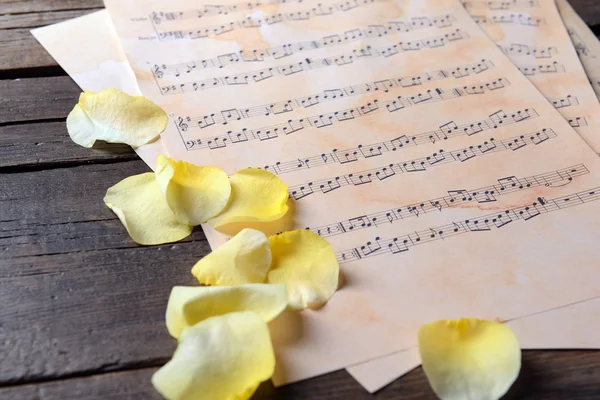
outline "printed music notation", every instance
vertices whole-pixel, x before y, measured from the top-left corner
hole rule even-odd
[[[448,195],[404,206],[400,206],[366,215],[351,218],[338,222],[325,225],[315,228],[305,228],[313,231],[323,237],[328,237],[386,224],[392,224],[396,221],[419,216],[423,214],[434,212],[440,212],[444,209],[454,207],[473,202],[482,204],[497,201],[496,197],[507,194],[526,190],[538,187],[560,187],[565,186],[572,182],[573,178],[590,173],[583,163],[572,167],[523,178],[512,176],[497,179],[498,183],[476,189],[468,190],[463,189],[447,191]]]
[[[318,40],[300,42],[258,49],[247,49],[234,53],[223,54],[213,58],[168,65],[154,65],[153,72],[156,78],[160,79],[165,75],[172,75],[179,76],[183,73],[188,74],[196,70],[211,68],[223,68],[227,65],[244,62],[262,62],[267,58],[280,59],[300,52],[339,45],[367,38],[381,37],[394,32],[408,32],[416,29],[433,26],[440,28],[451,27],[455,18],[450,15],[436,17],[414,17],[406,21],[396,20],[390,21],[385,25],[373,25],[360,29],[352,29],[339,34],[333,34],[325,36]]]
[[[205,5],[201,8],[193,10],[162,12],[152,12],[151,17],[155,24],[159,24],[165,21],[172,21],[193,18],[200,18],[221,15],[227,15],[231,13],[256,10],[264,6],[278,5],[290,3],[302,3],[304,0],[268,0],[270,1],[241,2],[236,4],[226,5]]]
[[[368,46],[353,50],[352,54],[348,54],[320,59],[307,58],[302,61],[280,66],[267,68],[246,73],[212,78],[175,85],[162,86],[157,82],[162,94],[178,94],[193,91],[201,91],[224,86],[236,86],[257,83],[276,76],[286,76],[331,66],[341,66],[352,64],[356,60],[381,57],[387,58],[403,52],[416,51],[426,48],[434,49],[445,46],[449,42],[466,39],[468,35],[457,29],[455,32],[415,41],[400,42],[396,44],[374,49]],[[155,66],[153,72],[156,73],[158,66]]]
[[[173,31],[162,32],[155,29],[157,36],[159,40],[180,39],[186,38],[197,39],[221,35],[236,29],[253,28],[258,28],[264,25],[271,25],[284,22],[303,21],[309,20],[316,17],[330,16],[336,13],[349,11],[378,2],[385,2],[389,0],[349,0],[326,6],[322,4],[309,10],[280,13],[264,17],[256,17],[252,15],[241,21],[234,21],[222,24],[205,27],[184,31],[179,30]],[[152,19],[154,27],[157,27],[153,19]],[[151,14],[151,19],[155,16]]]
[[[536,27],[547,22],[542,18],[535,18],[530,16],[526,14],[511,14],[509,15],[493,16],[489,17],[478,15],[471,15],[474,21],[479,24],[492,24],[515,25],[529,26]]]
[[[504,77],[492,81],[479,84],[444,90],[438,88],[430,89],[412,96],[398,96],[393,100],[381,102],[374,100],[362,106],[285,122],[280,124],[254,129],[245,128],[237,132],[230,131],[223,135],[208,137],[185,141],[187,150],[209,149],[213,150],[225,148],[230,144],[240,144],[255,140],[265,141],[278,138],[280,134],[287,135],[310,127],[321,128],[330,126],[336,123],[352,120],[358,117],[380,112],[394,113],[405,108],[463,97],[470,95],[478,95],[504,88],[511,84]],[[178,129],[187,128],[187,123],[180,117],[176,123]]]
[[[588,124],[587,119],[584,117],[577,117],[573,118],[567,119],[568,123],[573,127],[575,128],[585,126],[589,125]]]
[[[583,56],[586,57],[590,56],[595,58],[595,56],[591,55],[587,46],[584,41],[580,38],[578,34],[574,29],[570,28],[567,27],[567,30],[570,36],[574,46],[579,56]]]
[[[527,76],[532,76],[537,74],[556,73],[565,73],[565,67],[561,64],[555,61],[553,63],[544,65],[540,64],[535,66],[517,66],[520,72]]]
[[[397,254],[407,251],[410,247],[438,240],[443,240],[450,237],[471,232],[485,232],[501,228],[513,222],[520,220],[526,221],[544,214],[600,200],[600,186],[591,189],[552,199],[547,199],[540,197],[530,205],[511,208],[500,212],[492,213],[473,219],[469,219],[419,231],[410,234],[389,239],[376,238],[361,246],[336,253],[338,262],[345,263],[381,254],[390,253]]]
[[[429,156],[407,161],[389,164],[385,166],[314,181],[289,187],[290,197],[299,200],[315,193],[326,194],[345,186],[359,186],[387,179],[402,173],[425,172],[431,167],[456,162],[464,163],[476,157],[508,150],[516,151],[530,144],[538,145],[558,136],[552,129],[543,129],[536,132],[517,136],[499,141],[491,138],[481,144],[445,152],[443,148]]]
[[[521,0],[499,1],[473,0],[461,1],[461,3],[468,8],[486,8],[492,10],[508,10],[514,8],[536,8],[540,6],[539,1],[537,0]]]
[[[494,67],[494,64],[484,59],[477,63],[440,69],[414,76],[386,79],[334,89],[325,90],[320,93],[283,101],[244,108],[222,110],[218,112],[205,115],[201,117],[178,117],[178,123],[180,131],[186,131],[191,128],[198,128],[203,129],[218,124],[225,125],[233,121],[261,116],[280,115],[301,108],[308,108],[326,102],[367,93],[380,92],[388,93],[392,88],[404,88],[422,85],[424,83],[451,77],[458,79],[474,74],[480,73]]]
[[[549,47],[531,46],[523,44],[513,43],[506,46],[498,46],[505,54],[510,56],[512,55],[516,56],[525,55],[532,55],[536,58],[550,58],[553,56],[558,54],[557,48],[553,46]]]
[[[549,99],[549,100],[553,105],[556,109],[561,108],[573,106],[579,104],[577,97],[570,95],[568,95],[562,98],[556,99],[553,99],[555,100]]]
[[[267,165],[261,168],[278,175],[305,169],[312,169],[331,164],[345,164],[355,162],[361,159],[366,159],[376,157],[388,152],[394,152],[400,149],[445,141],[456,137],[471,136],[487,130],[492,130],[502,126],[514,124],[537,117],[538,113],[533,109],[525,109],[507,113],[501,110],[491,114],[487,118],[459,125],[452,121],[439,126],[436,130],[424,132],[410,136],[403,135],[390,140],[364,145],[360,144],[355,147],[340,150],[334,149],[330,152],[308,157]]]

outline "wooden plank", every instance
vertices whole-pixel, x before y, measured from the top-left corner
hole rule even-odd
[[[134,248],[138,247],[128,236],[117,217],[104,204],[102,200],[108,188],[128,176],[151,171],[141,160],[112,164],[88,165],[71,168],[62,168],[32,172],[26,172],[0,175],[0,259],[9,260],[16,265],[25,257],[106,249]],[[4,276],[5,269],[0,267],[0,276]]]
[[[38,42],[27,29],[9,29],[0,31],[0,69],[5,75],[8,71],[29,68],[53,67],[58,68],[58,64],[54,60]]]
[[[565,400],[596,399],[600,390],[600,352],[568,351],[525,351],[523,355],[523,368],[520,377],[503,400]],[[157,400],[163,398],[151,387],[150,378],[157,368],[147,368],[132,371],[116,372],[78,378],[4,388],[0,388],[0,398],[10,400],[85,400],[124,399]],[[374,396],[368,394],[344,371],[340,371],[276,389],[268,382],[262,384],[254,395],[252,400],[283,399],[311,400],[328,399],[352,400],[373,399],[436,400],[420,367],[380,391]]]
[[[0,80],[0,115],[0,123],[7,123],[65,118],[77,102],[81,90],[69,76],[24,79],[10,80]]]
[[[586,23],[590,26],[600,25],[600,2],[597,0],[568,0],[569,2]]]
[[[51,122],[49,123],[35,123],[0,127],[0,173],[7,167],[24,166],[38,166],[36,167],[63,165],[77,163],[89,163],[100,161],[134,160],[138,157],[129,146],[122,144],[115,144],[99,143],[92,149],[82,147],[71,141],[66,129],[65,122]]]
[[[8,14],[27,13],[47,11],[72,10],[82,9],[99,8],[103,7],[103,0],[2,0],[0,3],[0,14]]]
[[[198,229],[190,238],[178,243],[161,246],[141,247],[132,242],[116,217],[102,202],[106,189],[127,176],[149,171],[141,160],[114,164],[94,165],[0,175],[0,305],[0,355],[0,384],[76,374],[86,371],[108,371],[146,363],[154,364],[164,362],[170,355],[176,342],[167,334],[164,324],[164,313],[171,286],[196,284],[189,270],[197,260],[208,252],[209,247],[202,232]]]
[[[10,14],[0,15],[0,29],[5,29],[26,28],[31,29],[37,27],[41,27],[57,23],[91,13],[100,9],[86,9],[82,10],[74,10],[58,11],[40,12],[16,14]]]

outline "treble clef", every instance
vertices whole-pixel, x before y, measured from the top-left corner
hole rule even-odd
[[[187,131],[188,127],[188,125],[184,120],[182,117],[179,117],[177,121],[178,128],[182,131]]]
[[[163,77],[164,73],[162,69],[166,67],[163,65],[162,67],[158,65],[155,64],[154,67],[153,72],[156,78],[160,78],[159,79]]]

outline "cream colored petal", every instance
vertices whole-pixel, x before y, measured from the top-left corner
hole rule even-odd
[[[263,283],[266,279],[267,273],[271,264],[271,251],[267,237],[262,232],[250,229],[244,229],[234,237],[197,262],[191,271],[201,284],[223,286],[238,285],[248,283]]]
[[[288,210],[287,202],[289,197],[287,185],[275,175],[267,171],[252,168],[248,168],[237,172],[230,177],[232,191],[229,205],[218,215],[207,222],[214,228],[220,230],[230,224],[268,222],[280,219]]]
[[[506,393],[519,374],[521,363],[521,351],[517,338],[509,326],[498,322],[466,318],[458,320],[444,320],[424,325],[419,331],[419,349],[424,371],[435,393],[441,400],[497,400]]]
[[[338,287],[339,267],[334,251],[328,242],[317,234],[308,230],[300,229],[269,237],[273,260],[267,279],[267,283],[282,283],[287,285],[288,289],[290,306],[298,310],[308,307],[320,306],[329,300]]]
[[[155,171],[157,181],[166,197],[168,204],[179,220],[194,225],[200,225],[221,212],[227,204],[231,193],[231,186],[227,174],[219,168],[208,166],[198,166],[182,161],[176,161],[159,154]]]
[[[70,136],[74,142],[84,147],[92,147],[97,139],[113,143],[126,143],[136,148],[150,142],[159,136],[164,130],[168,122],[168,115],[158,106],[142,96],[131,96],[116,89],[108,89],[98,93],[86,92],[81,94],[78,103],[67,117],[67,128]]]
[[[107,190],[104,200],[105,204],[117,215],[127,230],[132,239],[139,244],[150,245],[174,242],[182,239],[190,235],[192,231],[192,226],[180,222],[170,209],[155,179],[155,174],[150,172],[129,177],[121,181]]]
[[[195,324],[208,318],[233,312],[250,311],[256,312],[267,322],[271,321],[287,307],[287,290],[285,285],[252,284],[235,286],[222,286],[218,287],[204,286],[189,287],[177,286],[172,289],[166,312],[166,323],[169,333],[176,338],[180,335],[184,328]]]
[[[255,312],[238,312],[212,317],[184,330],[179,339],[179,345],[171,360],[153,375],[152,382],[157,391],[169,400],[245,400],[250,398],[260,383],[268,379],[273,375],[275,364],[274,353],[268,328],[263,318]]]

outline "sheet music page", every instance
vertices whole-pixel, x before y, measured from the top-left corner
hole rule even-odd
[[[281,384],[313,376],[415,345],[417,328],[427,321],[466,315],[508,319],[597,296],[595,263],[600,252],[593,244],[600,217],[595,211],[600,160],[547,101],[482,32],[457,1],[354,1],[318,3],[313,1],[263,4],[248,10],[234,2],[212,7],[202,2],[176,1],[110,1],[105,2],[143,93],[171,113],[173,125],[162,137],[172,156],[201,164],[215,164],[230,172],[249,166],[265,168],[279,175],[289,186],[297,226],[312,229],[331,241],[342,267],[345,284],[322,310],[288,314],[271,326],[279,363],[274,383]]]
[[[598,338],[597,317],[600,313],[600,299],[593,299],[584,302],[578,303],[517,319],[507,322],[517,336],[522,349],[600,349],[600,338]],[[407,373],[421,364],[418,348],[415,347],[394,353],[362,363],[347,367],[346,370],[370,393],[376,392]]]
[[[44,27],[31,30],[32,34],[48,52],[79,86],[84,91],[96,92],[111,88],[115,88],[132,95],[141,95],[133,72],[121,47],[117,36],[107,11],[101,10],[87,15]],[[134,149],[143,161],[153,169],[155,165],[158,154],[168,154],[159,138],[153,142]],[[80,45],[85,42],[85,46]]]
[[[554,0],[516,0],[508,1],[466,0],[464,5],[473,18],[519,69],[558,110],[593,149],[600,153],[600,105],[595,95],[556,7]]]
[[[578,54],[581,62],[596,94],[600,98],[600,41],[566,0],[556,0],[556,4],[573,43]]]
[[[44,47],[84,90],[98,91],[111,87],[116,87],[133,94],[139,93],[136,80],[123,52],[106,10],[102,10],[88,15],[31,31]],[[600,339],[596,333],[595,320],[592,316],[600,314],[600,300],[597,299],[518,319],[510,322],[524,348],[600,348]],[[420,362],[417,349],[412,348],[406,350],[346,368],[370,393],[376,391],[418,366]],[[78,54],[79,33],[87,31],[98,41],[109,47],[109,51],[100,51],[82,60]],[[75,62],[82,71],[97,71],[99,66],[110,64],[111,60],[117,60],[120,66],[114,70],[103,69],[97,72],[87,73],[79,73],[73,67]],[[135,88],[136,92],[128,91],[128,87]],[[570,33],[575,32],[567,22]],[[110,24],[110,29],[105,28]]]
[[[503,51],[570,122],[597,152],[598,135],[600,128],[598,121],[600,114],[600,106],[591,89],[586,72],[594,71],[600,77],[600,42],[565,0],[557,0],[559,15],[553,0],[522,0],[502,1],[472,0],[463,3],[474,18]],[[415,355],[407,351],[348,368],[349,372],[368,390],[378,389],[412,369],[408,366]],[[575,346],[576,336],[571,340],[560,331],[548,334],[555,347],[566,348]],[[600,347],[600,339],[596,342],[588,342],[588,347]],[[530,18],[525,25],[521,17]],[[593,75],[588,78],[594,84],[595,79]],[[586,66],[586,62],[591,65],[584,70],[581,65]],[[569,41],[569,34],[575,46]],[[532,342],[525,346],[535,346]],[[396,370],[389,365],[397,365]],[[596,81],[595,88],[600,89]],[[563,20],[568,32],[563,27]],[[566,316],[562,321],[569,321]],[[577,58],[578,53],[581,64]]]

